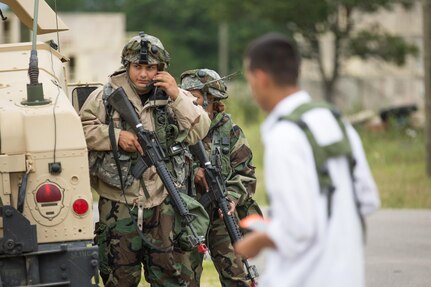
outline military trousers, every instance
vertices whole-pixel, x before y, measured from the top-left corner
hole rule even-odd
[[[153,286],[189,286],[189,281],[193,272],[188,265],[191,261],[183,260],[186,253],[173,246],[172,232],[174,224],[174,216],[172,216],[172,206],[164,202],[158,206],[144,210],[143,228],[142,232],[143,236],[138,234],[136,225],[137,207],[133,207],[101,197],[98,204],[100,218],[96,226],[96,234],[95,241],[99,248],[99,264],[100,274],[106,287],[120,286],[121,287],[136,286],[140,283],[143,265],[145,280]],[[128,212],[131,207],[131,216]],[[150,244],[157,248],[152,248]]]

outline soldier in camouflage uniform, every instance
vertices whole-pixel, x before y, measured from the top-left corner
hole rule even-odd
[[[256,213],[261,214],[261,210],[253,199],[256,187],[255,168],[252,163],[252,152],[244,133],[238,125],[234,124],[230,116],[224,112],[224,106],[221,100],[227,99],[226,86],[216,71],[206,69],[184,71],[181,76],[181,88],[189,91],[198,99],[197,103],[204,107],[212,121],[209,131],[203,142],[212,164],[220,169],[225,181],[227,189],[227,198],[231,206],[231,211],[235,217],[243,218],[250,214]],[[226,228],[223,221],[214,205],[206,207],[211,219],[206,241],[210,251],[211,257],[218,272],[222,286],[250,286],[241,258],[235,254]],[[203,168],[198,168],[195,172],[195,180],[198,197],[208,189]],[[195,285],[199,285],[203,256],[193,251],[191,256],[196,274],[196,280]]]
[[[158,38],[141,32],[127,43],[122,52],[122,67],[111,75],[109,81],[105,86],[94,91],[88,98],[80,111],[80,115],[89,151],[90,167],[93,188],[100,194],[99,207],[100,220],[97,224],[95,241],[99,246],[100,273],[105,286],[139,286],[143,263],[145,278],[152,286],[189,286],[188,282],[181,277],[181,273],[194,273],[181,262],[184,252],[176,246],[173,238],[174,214],[165,189],[153,166],[148,168],[139,179],[134,178],[130,172],[133,168],[139,155],[144,153],[133,130],[120,117],[105,100],[118,87],[122,86],[146,130],[155,131],[168,158],[167,165],[179,189],[187,192],[187,172],[187,168],[191,161],[184,146],[199,141],[207,134],[210,123],[208,115],[201,107],[194,104],[195,98],[187,91],[179,89],[174,78],[166,71],[169,61],[169,55]],[[112,142],[118,147],[119,159],[126,189],[122,190],[112,150]],[[142,231],[140,236],[138,230]]]

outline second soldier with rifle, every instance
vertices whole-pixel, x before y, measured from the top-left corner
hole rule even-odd
[[[100,272],[105,286],[138,286],[141,279],[142,265],[144,266],[145,278],[152,286],[188,286],[189,282],[180,273],[192,272],[189,267],[184,265],[182,257],[184,253],[177,241],[175,226],[184,225],[175,221],[178,209],[173,202],[173,198],[165,186],[166,181],[161,178],[159,168],[147,164],[144,169],[137,168],[146,151],[140,137],[136,135],[137,128],[130,125],[111,104],[110,97],[121,89],[121,93],[126,95],[141,124],[141,129],[152,132],[163,160],[160,164],[169,171],[168,182],[173,183],[173,190],[189,194],[191,167],[191,161],[186,146],[197,142],[207,134],[210,123],[207,113],[200,107],[192,103],[195,99],[190,93],[178,88],[175,80],[166,70],[169,63],[169,55],[158,38],[141,32],[138,36],[133,37],[124,47],[121,57],[122,67],[111,75],[108,83],[91,94],[80,111],[81,118],[88,146],[93,188],[100,194],[99,209],[100,220],[97,225],[96,242],[99,246]]]
[[[207,111],[212,121],[210,130],[202,142],[208,154],[210,165],[205,169],[204,164],[195,157],[196,167],[194,180],[197,190],[197,196],[206,208],[210,217],[210,225],[207,235],[207,242],[213,262],[218,272],[222,286],[226,287],[251,286],[255,284],[256,270],[247,261],[234,253],[232,243],[238,240],[241,234],[236,225],[238,218],[242,218],[250,214],[261,214],[260,209],[252,197],[255,193],[256,185],[255,168],[252,162],[253,155],[248,142],[241,128],[233,122],[229,114],[224,112],[224,104],[220,101],[228,98],[226,86],[222,78],[215,71],[208,69],[197,69],[184,72],[181,76],[181,88],[188,90],[197,98],[197,103]],[[203,256],[193,250],[191,257],[196,274],[196,286],[198,285],[202,269]],[[226,198],[229,204],[229,216],[234,218],[235,226],[229,225],[232,221],[220,216],[221,202]],[[206,173],[210,172],[213,178],[219,176],[222,180],[212,185],[206,180],[210,178]],[[221,185],[223,189],[223,199],[216,195]],[[192,148],[196,150],[196,146]]]

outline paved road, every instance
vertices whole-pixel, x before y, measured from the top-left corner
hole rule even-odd
[[[367,221],[368,237],[365,251],[366,263],[366,277],[367,287],[431,287],[431,210],[393,210],[385,209],[379,211],[368,218]],[[263,256],[261,256],[251,262],[257,266],[260,273],[264,271],[264,261]]]
[[[366,278],[368,287],[431,287],[431,210],[381,210],[369,218],[368,223],[368,242],[366,246]]]
[[[431,210],[397,210],[383,209],[369,217],[367,221],[368,236],[365,253],[366,259],[366,275],[367,287],[431,287]],[[256,265],[261,274],[264,269],[264,261],[262,256],[251,262]]]

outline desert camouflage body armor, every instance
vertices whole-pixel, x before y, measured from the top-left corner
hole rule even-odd
[[[193,193],[187,189],[191,186],[190,182],[191,162],[192,162],[190,153],[184,142],[187,134],[187,130],[180,132],[177,127],[175,118],[167,111],[167,105],[158,105],[153,110],[153,119],[155,126],[155,131],[166,157],[165,161],[169,171],[176,182],[180,192]],[[121,185],[118,171],[113,151],[108,152],[90,151],[90,164],[92,176],[96,176],[101,180],[110,185],[121,189]],[[133,183],[134,177],[132,173],[139,157],[138,153],[134,152],[133,153],[118,149],[120,165],[124,182],[124,187],[127,188]],[[114,124],[115,128],[119,128],[131,132],[134,130],[126,122],[122,120],[112,123],[110,119],[115,111],[108,105],[106,105],[107,117],[107,124]],[[108,83],[104,89],[104,100],[112,93],[112,88]],[[145,191],[145,183],[141,181],[141,184]],[[151,96],[148,101],[151,103]]]

